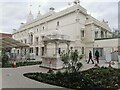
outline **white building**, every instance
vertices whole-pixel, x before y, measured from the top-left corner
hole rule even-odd
[[[50,8],[49,12],[43,15],[41,15],[39,11],[37,18],[34,19],[32,13],[30,12],[27,19],[26,23],[22,24],[21,25],[19,29],[15,32],[13,34],[13,38],[24,43],[28,44],[30,47],[30,53],[35,53],[37,57],[44,55],[44,46],[42,42],[42,36],[52,34],[54,34],[57,29],[59,33],[69,36],[66,38],[70,40],[71,40],[70,47],[71,48],[79,50],[80,54],[84,54],[87,59],[89,51],[89,50],[93,51],[93,53],[95,52],[96,48],[99,50],[101,57],[104,57],[105,53],[105,50],[107,53],[107,51],[111,52],[112,49],[114,51],[118,45],[117,40],[108,39],[102,40],[95,40],[97,39],[108,38],[112,37],[112,34],[111,29],[110,29],[108,24],[104,21],[100,21],[96,19],[87,13],[87,10],[84,8],[78,3],[76,3],[76,4],[61,11],[57,12],[55,12],[54,8]],[[47,54],[49,55],[53,55],[55,54],[54,47],[55,49],[55,45],[51,43],[48,45]],[[59,47],[59,51],[66,50],[66,45],[64,44],[60,44]],[[27,50],[25,48],[22,52],[25,54]],[[21,51],[19,50],[16,52],[18,53]],[[112,43],[113,41],[114,45]]]

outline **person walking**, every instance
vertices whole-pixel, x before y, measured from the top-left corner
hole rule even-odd
[[[94,61],[92,59],[92,52],[90,50],[89,55],[89,59],[87,63],[88,65],[91,59],[92,63],[93,65],[94,63]]]
[[[95,58],[98,64],[99,64],[99,53],[97,49],[95,53]]]

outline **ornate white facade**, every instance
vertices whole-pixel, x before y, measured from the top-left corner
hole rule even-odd
[[[96,44],[96,38],[106,38],[111,37],[112,33],[111,34],[111,30],[108,25],[105,21],[102,21],[102,22],[96,19],[87,13],[87,10],[80,5],[78,4],[76,4],[59,12],[55,12],[53,8],[50,8],[50,11],[42,16],[39,11],[37,18],[33,19],[33,16],[31,12],[30,13],[27,19],[27,22],[21,25],[19,29],[15,32],[13,34],[13,38],[17,40],[27,44],[30,46],[30,50],[29,51],[36,54],[36,56],[42,56],[44,53],[44,46],[42,40],[42,36],[47,34],[51,34],[55,32],[54,31],[58,30],[61,33],[68,36],[67,38],[72,41],[70,45],[70,48],[77,49],[79,50],[80,54],[84,54],[87,58],[90,49],[91,50],[93,51],[93,49],[100,46],[95,46]],[[54,55],[55,53],[54,49],[52,48],[55,48],[55,45],[51,43],[50,43],[47,51],[49,55]],[[67,46],[65,44],[61,44],[60,43],[59,48],[60,51],[65,50]],[[24,51],[28,51],[27,50],[23,50],[23,52],[25,53]]]

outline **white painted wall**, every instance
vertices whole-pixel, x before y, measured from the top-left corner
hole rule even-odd
[[[94,46],[99,45],[101,47],[108,47],[110,44],[110,42],[115,42],[113,46],[112,44],[111,47],[113,47],[117,45],[117,41],[112,40],[108,40],[102,41],[104,40],[95,41],[95,32],[96,28],[99,28],[99,32],[102,31],[100,30],[105,30],[109,29],[109,27],[103,23],[99,21],[94,18],[92,18],[92,16],[86,14],[85,9],[84,9],[80,6],[76,5],[57,13],[55,13],[52,15],[48,17],[37,21],[33,20],[33,22],[25,24],[21,27],[20,28],[17,32],[13,34],[13,38],[20,41],[21,40],[27,39],[27,44],[29,40],[28,35],[29,32],[33,32],[33,44],[29,46],[32,47],[34,47],[34,53],[35,51],[35,47],[39,47],[39,55],[41,55],[41,47],[43,47],[43,45],[41,41],[41,35],[49,32],[50,34],[50,31],[56,30],[56,28],[63,34],[67,35],[71,41],[75,41],[73,42],[71,42],[70,48],[71,46],[74,47],[76,50],[77,48],[80,52],[81,54],[81,48],[84,47],[85,47],[85,53],[87,57],[90,49],[91,51],[94,44]],[[54,46],[53,44],[49,45],[48,46],[48,53],[49,55],[53,55],[55,53],[54,50],[51,50],[55,47]],[[81,30],[83,30],[84,28],[85,36],[84,38],[81,38]],[[35,37],[39,37],[39,43],[37,46],[35,43]],[[66,47],[65,43],[64,45],[60,45],[61,48],[65,49]],[[57,28],[57,21],[59,21],[59,25]],[[86,20],[87,15],[90,19]],[[108,35],[110,36],[111,35],[108,31]],[[83,10],[84,14],[83,14],[81,10]],[[79,21],[76,21],[76,19],[79,19]],[[44,29],[43,31],[43,27],[44,25]],[[99,33],[99,37],[100,37],[100,33]],[[96,25],[100,24],[99,25],[99,26]],[[38,27],[38,32],[37,30]],[[102,28],[104,29],[101,29]]]

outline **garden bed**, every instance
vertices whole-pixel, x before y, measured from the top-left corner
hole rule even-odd
[[[61,73],[62,72],[52,73],[37,73],[39,72],[33,73],[28,73],[24,74],[24,76],[34,80],[38,80],[37,81],[50,84],[63,87],[68,88],[74,89],[83,88],[90,88],[96,90],[93,88],[108,88],[112,90],[118,90],[116,89],[120,88],[120,79],[119,81],[120,75],[120,70],[111,68],[102,67],[100,68],[93,68],[85,71],[73,73],[69,73],[65,72]]]
[[[18,62],[16,63],[16,67],[24,66],[35,65],[39,65],[43,62],[41,61],[25,61],[23,62]],[[12,63],[8,63],[6,64],[1,68],[11,68],[13,64]]]

